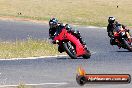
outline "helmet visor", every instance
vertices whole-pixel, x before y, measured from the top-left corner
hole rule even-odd
[[[49,24],[51,28],[53,28],[57,27],[57,23],[53,22],[50,22]]]

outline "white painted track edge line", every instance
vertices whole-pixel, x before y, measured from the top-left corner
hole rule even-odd
[[[17,58],[5,59],[0,59],[0,61],[13,60],[24,60],[28,59],[26,60],[35,59],[48,58],[60,57],[64,57],[69,55],[56,55],[54,56],[46,56],[34,57],[21,58]],[[97,52],[91,51],[91,54],[95,54]]]
[[[37,86],[50,85],[65,85],[69,83],[66,82],[63,82],[59,83],[44,83],[32,84],[23,84],[26,86]],[[0,87],[16,87],[20,85],[18,85],[0,85]]]

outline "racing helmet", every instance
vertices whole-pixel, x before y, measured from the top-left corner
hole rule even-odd
[[[115,22],[115,17],[109,17],[108,19],[108,23],[112,24],[113,23]]]
[[[50,28],[56,28],[58,23],[58,20],[56,18],[52,18],[51,20],[50,18],[49,24]]]

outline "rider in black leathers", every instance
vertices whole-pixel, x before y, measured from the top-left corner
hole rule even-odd
[[[114,31],[118,25],[121,25],[123,29],[125,29],[128,37],[131,42],[130,32],[129,34],[129,29],[126,29],[126,25],[125,27],[124,25],[119,23],[117,20],[116,22],[114,17],[109,17],[108,20],[108,24],[107,29],[108,35],[110,38],[110,44],[112,45],[116,45],[116,43],[114,37]]]
[[[77,30],[73,30],[69,25],[69,24],[64,25],[63,23],[59,23],[57,19],[56,18],[52,18],[51,20],[50,18],[49,24],[49,28],[50,26],[49,31],[49,35],[50,39],[54,40],[52,39],[55,37],[55,33],[59,31],[63,28],[65,27],[68,31],[69,32],[76,36],[85,47],[86,43],[83,41],[79,31]],[[60,45],[58,48],[59,53],[60,52],[62,52],[60,49]],[[54,41],[53,42],[54,44]]]

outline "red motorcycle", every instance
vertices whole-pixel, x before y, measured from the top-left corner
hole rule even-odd
[[[81,57],[81,56],[86,59],[90,58],[91,54],[89,50],[88,51],[87,47],[80,43],[80,41],[77,37],[72,34],[73,33],[68,32],[68,29],[67,31],[65,27],[63,28],[58,32],[54,34],[56,35],[53,40],[59,45],[59,50],[60,48],[62,52],[66,52],[71,58],[76,59],[77,57]]]
[[[127,32],[126,31],[126,30],[121,27],[123,26],[118,26],[117,25],[116,30],[114,33],[114,37],[115,45],[116,45],[120,48],[129,49],[127,50],[132,51],[132,47],[131,43],[132,43],[130,39],[132,38],[128,38],[128,36],[131,37],[129,33]]]

